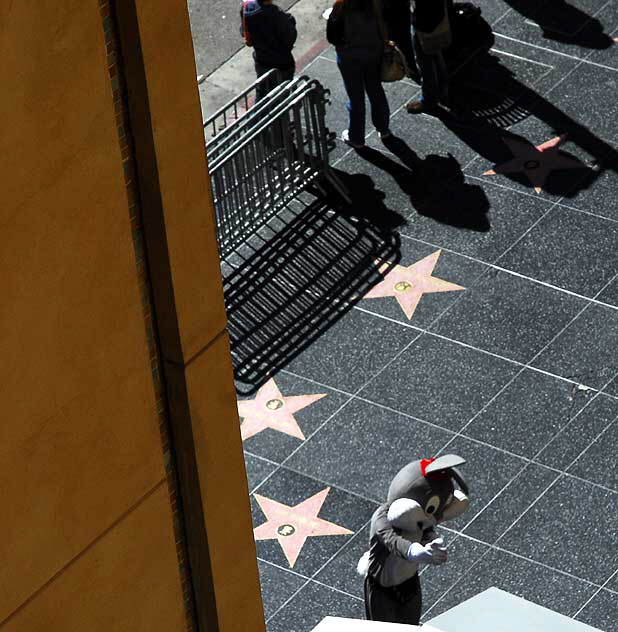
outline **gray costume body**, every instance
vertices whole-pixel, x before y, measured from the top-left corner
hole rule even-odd
[[[419,562],[436,563],[422,547],[438,538],[434,528],[440,522],[452,519],[468,508],[467,486],[454,466],[466,462],[456,455],[446,455],[438,459],[415,461],[407,465],[395,476],[389,488],[388,500],[375,511],[371,520],[368,562],[363,571],[359,562],[359,572],[365,572],[365,606],[367,619],[404,624],[419,624],[422,605],[422,592],[418,574]],[[404,498],[408,509],[398,515],[394,503],[401,503]]]

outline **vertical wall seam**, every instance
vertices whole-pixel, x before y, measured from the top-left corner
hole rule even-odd
[[[167,400],[163,380],[161,355],[157,338],[153,295],[145,252],[145,241],[141,215],[139,190],[137,184],[133,142],[131,138],[126,86],[119,62],[119,40],[109,0],[99,0],[99,6],[105,40],[108,69],[125,184],[140,296],[152,378],[156,401],[156,408],[173,526],[177,559],[183,597],[187,632],[196,632],[196,621],[195,600],[189,567],[185,527],[179,502],[179,483],[171,443],[171,434]]]

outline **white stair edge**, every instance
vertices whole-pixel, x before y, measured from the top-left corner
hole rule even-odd
[[[438,628],[425,624],[420,626],[390,623],[360,619],[355,619],[327,616],[313,629],[313,632],[441,632]]]

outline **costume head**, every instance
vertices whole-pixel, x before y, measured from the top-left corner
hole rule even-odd
[[[393,526],[409,531],[424,530],[433,527],[440,521],[452,518],[457,504],[457,515],[467,508],[468,487],[456,467],[466,462],[457,455],[446,455],[433,459],[424,459],[412,462],[406,466],[395,476],[389,488],[387,501],[390,504],[388,518]],[[466,498],[466,506],[462,507],[463,498]]]

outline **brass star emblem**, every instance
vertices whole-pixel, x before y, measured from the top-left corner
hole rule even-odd
[[[395,297],[408,319],[412,317],[421,299],[424,294],[441,292],[458,291],[464,290],[466,288],[431,275],[442,250],[438,250],[409,266],[396,265],[385,275],[383,280],[373,287],[369,292],[364,295],[364,299],[391,297]],[[388,268],[390,264],[386,263],[379,267],[381,272]]]
[[[321,508],[330,490],[329,486],[318,493],[296,505],[291,507],[260,495],[254,494],[255,499],[266,516],[268,521],[254,529],[255,541],[262,540],[276,539],[281,546],[290,566],[294,566],[303,547],[308,537],[335,535],[350,535],[352,531],[318,517]]]
[[[304,441],[305,437],[295,418],[295,413],[326,396],[326,394],[320,394],[284,396],[272,378],[258,390],[255,399],[237,401],[239,416],[243,418],[241,425],[241,435],[243,441],[266,429],[270,428],[297,438]]]
[[[513,154],[512,159],[487,171],[482,175],[490,175],[514,173],[523,173],[538,193],[542,190],[547,178],[553,171],[569,169],[577,169],[588,168],[586,164],[559,151],[560,146],[566,139],[566,135],[561,135],[536,146],[526,142],[511,138],[502,138]]]

